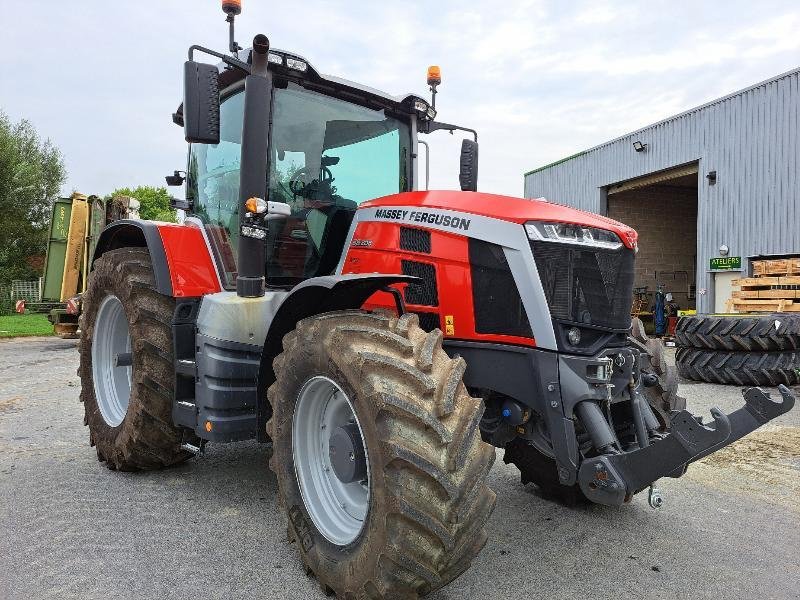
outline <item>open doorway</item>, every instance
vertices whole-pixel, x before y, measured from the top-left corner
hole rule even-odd
[[[698,188],[698,164],[692,163],[607,187],[607,216],[635,228],[639,235],[639,250],[635,264],[635,289],[634,312],[640,316],[649,330],[653,327],[652,309],[654,305],[656,292],[660,287],[671,300],[671,311],[696,308],[696,283]]]

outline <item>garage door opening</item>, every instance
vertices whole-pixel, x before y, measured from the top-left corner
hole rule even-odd
[[[696,309],[696,280],[698,189],[698,163],[692,163],[607,187],[607,215],[634,228],[639,233],[639,249],[635,264],[635,289],[634,310],[647,324],[651,324],[656,291],[660,288],[672,298],[672,310]]]

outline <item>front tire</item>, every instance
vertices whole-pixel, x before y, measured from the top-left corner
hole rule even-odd
[[[671,417],[673,413],[684,410],[686,406],[686,399],[678,394],[678,372],[675,366],[668,365],[665,358],[664,346],[661,340],[647,336],[642,321],[635,317],[632,322],[632,329],[629,338],[630,342],[636,344],[649,355],[650,371],[658,377],[657,384],[643,389],[644,394],[660,423],[663,431],[668,431],[671,426]]]
[[[266,428],[273,441],[272,470],[276,473],[280,496],[287,511],[290,537],[295,540],[306,568],[315,574],[324,590],[341,598],[415,599],[447,584],[467,569],[488,538],[484,527],[495,503],[495,495],[484,483],[495,458],[494,449],[480,439],[478,424],[484,408],[481,400],[469,397],[461,380],[465,367],[463,359],[450,359],[441,348],[442,334],[438,329],[426,334],[418,325],[417,315],[408,314],[399,318],[357,311],[327,313],[302,320],[283,340],[284,352],[273,361],[277,381],[267,391],[274,413]],[[362,473],[348,478],[335,464],[334,431],[342,439],[341,431],[349,431],[348,443],[362,439],[364,460]],[[349,498],[331,491],[337,479],[353,491]],[[314,432],[324,425],[331,433],[319,436]]]
[[[174,381],[171,323],[175,303],[173,299],[156,293],[153,269],[148,251],[137,248],[109,250],[96,261],[84,295],[81,319],[80,360],[81,398],[85,411],[84,424],[89,426],[90,444],[96,447],[98,459],[113,470],[131,471],[161,468],[187,460],[192,455],[180,449],[181,433],[172,423],[171,407]]]

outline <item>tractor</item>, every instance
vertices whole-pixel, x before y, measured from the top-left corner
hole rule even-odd
[[[417,598],[444,586],[464,572],[486,542],[495,495],[486,482],[498,447],[526,481],[563,500],[621,505],[646,488],[653,507],[663,501],[653,482],[682,474],[690,464],[791,409],[795,397],[783,386],[777,401],[758,388],[744,390],[745,406],[729,415],[713,409],[710,423],[687,412],[659,343],[649,339],[630,313],[637,232],[614,220],[540,200],[527,200],[477,192],[478,135],[471,129],[436,120],[435,98],[441,71],[429,69],[430,102],[420,95],[392,96],[357,83],[321,74],[302,56],[272,48],[266,35],[257,35],[246,51],[235,42],[234,20],[242,8],[238,0],[222,0],[229,25],[229,54],[193,45],[184,66],[184,98],[173,117],[189,143],[187,168],[166,178],[171,185],[185,185],[185,199],[173,203],[186,213],[181,225],[126,219],[109,224],[97,241],[81,315],[80,368],[85,419],[98,458],[112,470],[131,471],[166,468],[201,454],[206,444],[254,439],[273,445],[269,465],[275,475],[289,533],[307,569],[327,592],[342,598]],[[465,131],[459,173],[461,191],[420,190],[419,145],[435,131]],[[194,60],[200,53],[216,58],[218,65]]]

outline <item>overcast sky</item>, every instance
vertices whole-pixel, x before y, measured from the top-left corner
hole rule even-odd
[[[266,33],[274,46],[306,56],[320,72],[348,78],[396,94],[413,91],[427,95],[426,66],[439,63],[444,78],[437,101],[439,119],[476,128],[480,136],[480,190],[522,196],[524,172],[791,69],[800,65],[800,4],[797,0],[628,2],[507,0],[503,2],[468,0],[421,2],[293,1],[243,0],[244,12],[238,20],[238,41],[247,47],[255,33]],[[218,0],[0,0],[0,108],[14,120],[27,118],[63,151],[69,176],[63,191],[105,194],[120,186],[163,185],[163,175],[186,166],[182,130],[169,119],[181,99],[182,67],[188,46],[195,43],[225,50],[228,34]],[[457,188],[459,140],[442,131],[432,135],[431,188]]]

